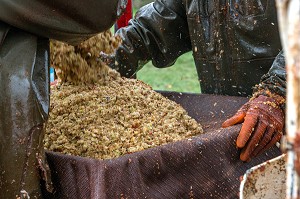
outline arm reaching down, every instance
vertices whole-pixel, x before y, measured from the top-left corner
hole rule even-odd
[[[137,13],[134,19],[130,21],[128,26],[120,29],[116,33],[121,37],[122,43],[116,51],[114,55],[106,56],[108,55],[100,55],[101,59],[106,60],[111,67],[119,71],[122,76],[130,77],[134,75],[140,67],[149,61],[152,60],[153,65],[157,67],[165,67],[173,65],[177,58],[186,52],[191,50],[191,44],[189,35],[186,15],[184,6],[181,0],[158,0],[153,3],[151,3],[141,8]]]

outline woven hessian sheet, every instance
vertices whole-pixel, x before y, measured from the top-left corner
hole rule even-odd
[[[221,129],[221,125],[224,120],[236,112],[237,109],[249,99],[244,98],[224,96],[188,94],[162,92],[165,96],[179,103],[188,111],[190,115],[202,124],[206,134],[201,135],[190,139],[177,142],[108,160],[97,160],[59,154],[60,153],[47,152],[47,159],[52,172],[52,177],[56,192],[51,195],[45,193],[45,198],[57,198],[62,199],[66,198],[91,199],[138,199],[142,198],[153,199],[162,199],[231,198],[238,198],[240,178],[245,172],[248,169],[267,160],[271,159],[281,154],[279,149],[275,147],[248,163],[239,161],[239,152],[235,145],[235,140],[241,126],[239,125],[225,129]]]

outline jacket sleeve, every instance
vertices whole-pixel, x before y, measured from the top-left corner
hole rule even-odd
[[[0,0],[0,20],[10,25],[31,33],[44,37],[67,42],[74,45],[98,33],[108,29],[113,25],[126,6],[128,0],[49,0]]]
[[[191,50],[191,44],[188,29],[186,13],[184,6],[181,0],[157,0],[153,3],[151,3],[141,8],[137,13],[134,19],[130,21],[127,27],[119,29],[116,34],[120,35],[123,42],[121,46],[116,51],[115,57],[117,65],[117,69],[123,76],[130,77],[134,75],[140,67],[149,61],[152,60],[153,65],[157,67],[167,67],[173,64],[179,56],[186,52]]]
[[[272,93],[275,94],[279,95],[285,98],[286,94],[286,76],[285,59],[283,51],[281,51],[277,56],[274,61],[268,73],[263,76],[262,76],[260,84],[255,87],[254,92],[260,92],[268,90]]]
[[[1,47],[8,32],[10,28],[11,27],[7,24],[3,23],[0,22],[0,47]]]

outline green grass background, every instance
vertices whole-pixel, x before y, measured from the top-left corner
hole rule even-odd
[[[161,90],[181,92],[200,93],[200,87],[193,57],[191,52],[185,54],[178,58],[176,62],[173,66],[166,68],[157,68],[153,66],[151,62],[147,63],[137,74],[137,78],[152,86],[153,90]]]

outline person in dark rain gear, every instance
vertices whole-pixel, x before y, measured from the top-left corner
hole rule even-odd
[[[179,56],[192,50],[200,83],[202,93],[237,96],[247,96],[252,95],[251,100],[241,107],[235,115],[221,125],[225,127],[244,122],[236,142],[237,147],[242,148],[240,160],[247,161],[269,148],[279,141],[284,131],[284,110],[286,90],[286,75],[284,59],[281,47],[276,12],[275,1],[260,0],[224,1],[180,0],[157,0],[138,10],[134,19],[130,21],[128,26],[118,30],[116,34],[120,35],[123,42],[113,55],[100,54],[100,58],[106,62],[113,68],[117,70],[125,77],[131,77],[146,63],[151,60],[154,66],[159,68],[171,66]]]
[[[41,183],[41,177],[45,180],[47,189],[51,191],[52,187],[49,175],[49,170],[45,161],[43,145],[44,125],[48,118],[49,106],[49,38],[66,42],[75,45],[111,27],[115,22],[126,4],[126,0],[58,0],[49,1],[45,0],[0,0],[0,88],[1,92],[0,99],[0,199],[17,198],[42,198]]]

